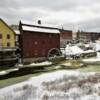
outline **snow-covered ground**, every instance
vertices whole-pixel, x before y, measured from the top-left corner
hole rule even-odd
[[[96,62],[100,62],[100,58],[92,58],[88,59],[83,59],[83,62],[88,62],[92,63]]]
[[[41,66],[52,65],[52,62],[46,61],[39,63],[35,63],[29,64],[32,66]]]
[[[100,100],[100,73],[90,72],[92,73],[87,73],[76,71],[72,71],[60,70],[62,71],[57,71],[40,75],[35,77],[33,77],[26,81],[15,85],[10,86],[0,89],[0,100]]]
[[[18,68],[11,68],[13,69],[9,69],[4,71],[0,71],[0,75],[5,75],[11,72],[18,71],[20,69]]]

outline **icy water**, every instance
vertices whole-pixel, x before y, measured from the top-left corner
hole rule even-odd
[[[24,82],[14,85],[0,89],[0,100],[100,100],[100,73],[93,73],[95,72],[89,73],[85,73],[77,71],[66,71],[62,70],[64,71],[58,71],[46,74],[41,75],[36,77],[31,78],[28,80]]]

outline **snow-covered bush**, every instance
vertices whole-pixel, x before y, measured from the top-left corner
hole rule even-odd
[[[0,90],[0,100],[100,100],[100,73],[86,73],[75,71],[67,71],[61,70],[63,71],[58,71],[46,74],[45,74],[32,78],[25,82],[17,84],[13,86],[7,87],[3,89]]]

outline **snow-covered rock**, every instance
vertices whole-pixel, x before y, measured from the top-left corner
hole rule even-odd
[[[67,45],[65,49],[65,55],[75,55],[83,53],[83,50],[77,46],[71,46]]]

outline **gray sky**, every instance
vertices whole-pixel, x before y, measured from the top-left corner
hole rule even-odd
[[[5,20],[8,24],[18,24],[21,19],[23,19],[29,21],[34,21],[32,22],[39,20],[37,19],[41,19],[42,21],[42,23],[57,25],[60,27],[62,26],[66,29],[70,29],[75,30],[80,29],[86,31],[95,31],[100,32],[100,0],[1,0],[0,5],[0,17]]]

